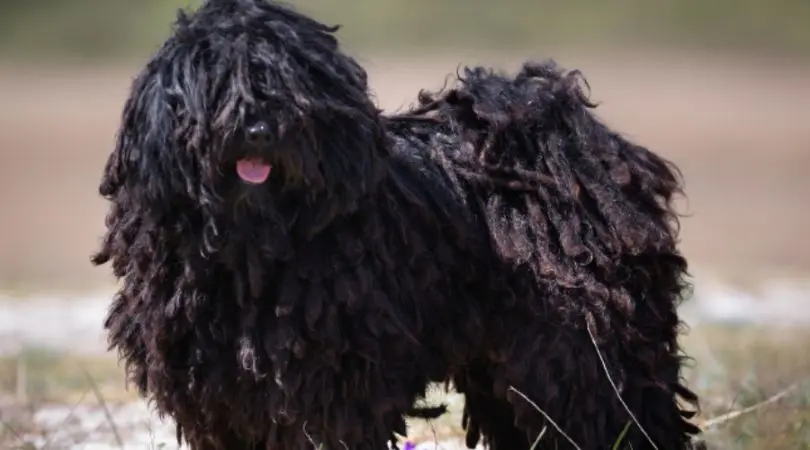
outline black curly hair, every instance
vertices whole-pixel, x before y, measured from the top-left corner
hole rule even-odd
[[[335,30],[276,3],[259,0],[210,0],[194,13],[180,13],[173,33],[133,83],[114,150],[107,163],[99,192],[112,203],[102,248],[93,258],[95,264],[111,263],[122,283],[105,322],[111,345],[126,362],[129,377],[160,412],[175,419],[179,433],[195,450],[327,447],[377,450],[406,432],[406,416],[436,417],[443,407],[416,407],[432,382],[452,383],[466,398],[464,420],[470,447],[483,436],[493,449],[528,449],[551,417],[555,422],[535,448],[570,448],[569,436],[583,450],[609,447],[631,421],[624,443],[635,448],[689,449],[698,428],[689,422],[698,397],[682,383],[677,305],[686,289],[686,261],[677,250],[678,220],[671,201],[681,192],[680,175],[670,162],[615,133],[594,116],[579,73],[563,71],[552,62],[526,63],[515,77],[476,67],[466,69],[454,85],[438,93],[421,93],[416,107],[395,115],[383,115],[369,96],[366,72],[337,46]],[[246,160],[257,161],[261,174],[249,180],[242,169]],[[543,410],[542,414],[515,392],[520,392]]]

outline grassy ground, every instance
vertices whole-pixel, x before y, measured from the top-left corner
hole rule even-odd
[[[708,427],[705,435],[711,450],[794,450],[810,448],[810,354],[807,350],[810,340],[810,330],[803,329],[708,325],[694,328],[683,339],[684,350],[695,359],[691,368],[684,373],[688,383],[702,395],[702,411],[696,423]],[[463,400],[450,401],[456,415],[447,416],[432,424],[416,423],[413,432],[421,440],[442,439],[461,435],[459,415]],[[778,395],[778,400],[768,403],[769,399]]]
[[[705,437],[713,450],[797,450],[810,448],[810,354],[807,350],[810,339],[810,330],[802,329],[707,325],[693,328],[683,339],[685,350],[695,358],[695,363],[685,374],[689,384],[702,395],[702,415],[696,420],[703,426],[710,425]],[[25,375],[27,401],[34,409],[39,405],[80,401],[98,404],[99,400],[92,388],[97,388],[107,404],[116,404],[133,399],[132,393],[122,389],[123,374],[113,358],[75,358],[65,355],[56,355],[30,348],[19,357],[0,359],[0,398],[6,398],[5,404],[10,405],[15,395],[19,362],[23,359],[27,367]],[[444,442],[462,437],[459,412],[464,400],[453,394],[446,394],[437,387],[430,401],[441,400],[450,402],[451,413],[431,423],[416,421],[412,423],[410,438],[417,442],[437,440]],[[30,416],[31,408],[19,408],[16,417],[3,417],[4,423],[15,429],[0,431],[0,448],[13,448],[20,431],[32,426],[23,419]],[[93,386],[88,381],[87,372],[93,377]],[[774,396],[779,396],[775,402],[766,402]]]
[[[545,1],[527,0],[378,0],[371,2],[364,0],[288,0],[292,4],[326,22],[346,25],[341,34],[347,44],[356,49],[389,51],[407,47],[525,49],[553,43],[579,44],[584,45],[646,43],[731,49],[810,56],[810,3],[803,0],[661,0],[652,3],[647,0],[623,0],[607,2],[590,0]],[[144,54],[150,51],[166,34],[176,8],[186,5],[199,5],[201,0],[142,0],[136,3],[126,0],[40,0],[36,2],[3,2],[0,6],[0,54],[17,58],[74,57],[101,59]]]

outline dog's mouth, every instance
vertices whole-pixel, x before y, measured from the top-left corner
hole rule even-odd
[[[239,177],[245,182],[251,184],[263,184],[268,178],[272,169],[272,165],[259,158],[245,158],[237,161],[236,166],[236,171]]]

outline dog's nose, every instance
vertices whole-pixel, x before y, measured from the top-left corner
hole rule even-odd
[[[249,144],[260,146],[269,144],[271,138],[269,126],[264,122],[258,122],[246,128],[246,139]]]

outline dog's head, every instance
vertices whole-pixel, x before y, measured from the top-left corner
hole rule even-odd
[[[289,231],[311,236],[340,214],[349,212],[379,177],[379,162],[385,139],[378,109],[368,95],[367,74],[353,59],[341,52],[334,34],[336,27],[329,27],[289,9],[264,0],[209,0],[194,13],[180,12],[172,34],[135,79],[124,110],[116,146],[107,163],[100,192],[115,203],[128,202],[131,207],[159,222],[172,214],[195,213],[201,228],[217,216],[216,228],[229,220],[256,223],[255,217],[283,222]]]

